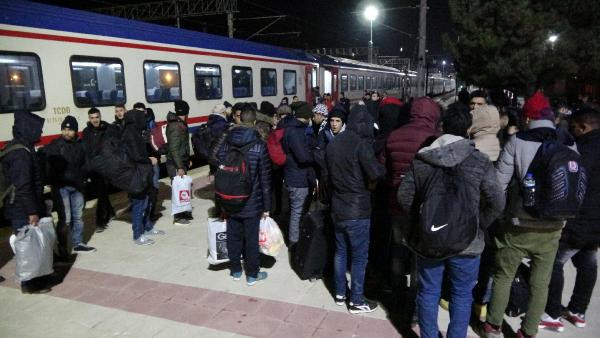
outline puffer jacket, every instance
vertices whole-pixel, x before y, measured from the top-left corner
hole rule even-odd
[[[497,134],[500,129],[500,124],[499,113],[496,107],[489,105],[486,105],[475,108],[472,112],[473,118],[471,128],[468,130],[470,135],[475,144],[476,149],[489,157],[492,162],[495,162],[498,158],[501,149],[499,140]]]
[[[368,184],[384,177],[385,169],[376,159],[371,143],[373,138],[373,119],[366,107],[357,105],[352,108],[346,130],[335,137],[326,148],[326,164],[329,182],[332,192],[332,213],[335,221],[366,219],[371,218],[371,193]]]
[[[100,126],[96,128],[88,122],[86,127],[83,131],[83,143],[87,159],[91,159],[92,158],[100,153],[101,147],[102,142],[105,137],[120,137],[120,133],[118,127],[105,121],[101,121]]]
[[[314,159],[313,152],[311,148],[311,137],[307,136],[307,131],[310,127],[294,118],[289,119],[283,119],[281,122],[282,127],[285,128],[282,144],[283,148],[286,153],[286,162],[284,166],[284,177],[285,183],[289,186],[299,188],[305,188],[314,185]]]
[[[231,146],[242,147],[251,143],[255,143],[248,151],[246,159],[249,167],[249,171],[252,182],[252,191],[250,197],[242,210],[238,213],[230,216],[242,218],[250,218],[259,216],[264,212],[270,211],[271,207],[271,164],[266,145],[260,138],[257,131],[252,128],[244,126],[236,126],[231,128],[226,139],[218,151],[217,157],[220,162],[224,161]]]
[[[6,179],[15,186],[14,197],[11,204],[10,196],[5,199],[4,204],[4,215],[7,220],[26,220],[28,216],[37,214],[40,217],[45,215],[45,208],[43,198],[43,188],[42,173],[34,147],[34,143],[40,139],[44,123],[44,119],[31,113],[21,113],[15,113],[15,120],[12,131],[13,135],[13,140],[8,143],[6,147],[16,144],[24,145],[28,149],[22,149],[14,150],[5,155],[1,162],[3,173]]]
[[[44,164],[47,182],[53,186],[58,187],[70,186],[75,188],[80,191],[83,191],[85,187],[85,181],[87,174],[84,169],[86,158],[83,142],[76,136],[74,140],[68,141],[61,137],[54,140],[46,146],[40,149],[39,156]]]
[[[397,187],[401,182],[403,176],[409,168],[410,164],[418,150],[425,146],[429,145],[438,135],[436,127],[440,114],[440,109],[439,105],[428,97],[423,97],[415,100],[412,104],[410,110],[411,119],[408,123],[392,132],[388,137],[385,149],[379,156],[379,160],[386,168],[387,175],[386,180],[389,187]]]
[[[188,128],[187,124],[178,117],[175,113],[169,112],[167,115],[167,124],[166,132],[168,147],[167,156],[167,160],[173,162],[177,169],[184,168],[182,169],[187,169],[190,161],[190,146]]]
[[[488,157],[476,150],[473,142],[458,136],[446,134],[436,140],[428,147],[421,149],[417,154],[399,188],[397,194],[397,199],[406,213],[410,213],[416,197],[420,192],[428,178],[436,167],[443,167],[448,168],[460,165],[461,171],[469,184],[468,189],[469,200],[464,202],[479,209],[479,225],[476,238],[470,244],[460,255],[480,255],[485,245],[484,236],[485,230],[501,213],[504,208],[505,200],[503,191],[496,177],[494,168]]]

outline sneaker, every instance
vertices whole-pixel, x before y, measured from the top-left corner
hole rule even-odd
[[[538,326],[538,328],[542,329],[546,329],[559,332],[563,332],[564,330],[564,325],[561,320],[561,318],[557,318],[555,319],[548,315],[549,314],[544,313],[542,316]]]
[[[152,229],[145,232],[144,235],[150,236],[159,235],[165,235],[165,231],[156,229]]]
[[[150,245],[155,243],[154,240],[148,238],[142,235],[137,239],[134,240],[134,243],[138,245]]]
[[[355,304],[351,302],[349,304],[349,312],[352,314],[368,313],[373,312],[377,308],[377,304],[376,303],[365,300],[364,300],[362,304]]]
[[[178,219],[174,220],[173,224],[175,225],[184,226],[190,225],[190,220],[183,218]]]
[[[498,326],[485,322],[483,325],[482,330],[481,328],[482,337],[487,338],[499,338],[503,337],[500,326]]]
[[[528,335],[523,332],[522,329],[519,329],[516,334],[517,338],[535,338],[535,335]]]
[[[248,276],[246,277],[248,286],[252,286],[258,282],[258,281],[266,279],[268,276],[267,272],[263,271],[259,272],[258,271],[257,277],[252,277]]]
[[[29,280],[31,281],[21,282],[21,292],[24,294],[42,294],[50,292],[52,290],[50,286],[49,286],[45,283],[39,280]]]
[[[585,315],[584,314],[574,313],[570,311],[567,311],[563,316],[565,319],[574,325],[579,328],[584,328],[586,325]]]
[[[88,246],[82,243],[79,244],[73,248],[73,252],[78,254],[81,253],[88,253],[95,252],[96,250],[94,247]]]
[[[242,272],[231,272],[230,274],[232,277],[234,281],[239,281],[241,280]]]
[[[346,296],[340,295],[335,295],[334,300],[335,298],[335,304],[339,306],[341,306],[345,305],[346,300]]]

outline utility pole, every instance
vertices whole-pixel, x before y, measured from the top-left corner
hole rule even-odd
[[[426,95],[424,86],[426,82],[425,66],[426,60],[426,31],[427,9],[427,0],[421,0],[420,3],[419,28],[419,33],[418,56],[417,73],[418,71],[417,86],[417,96],[420,97]]]
[[[227,14],[227,20],[228,32],[228,36],[229,38],[233,38],[234,30],[234,26],[233,13],[232,11],[228,11]]]
[[[370,20],[370,39],[368,44],[369,52],[368,59],[368,63],[371,64],[373,63],[373,24],[372,26],[373,22],[374,21]]]

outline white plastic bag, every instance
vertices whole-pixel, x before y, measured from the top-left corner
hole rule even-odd
[[[228,256],[227,243],[226,221],[216,218],[208,218],[207,234],[208,244],[208,252],[207,259],[210,265],[215,265],[223,263],[230,261],[229,260]]]
[[[20,228],[17,235],[11,236],[10,243],[16,258],[16,279],[21,282],[26,281],[53,273],[53,252],[56,241],[56,236],[53,221],[51,217],[45,217],[40,220],[37,226],[27,225]]]
[[[179,176],[175,176],[172,183],[172,196],[171,201],[172,207],[171,214],[174,215],[179,213],[184,212],[192,211],[192,205],[191,201],[192,195],[192,177],[185,175],[183,177]]]
[[[272,218],[268,217],[265,219],[261,219],[260,223],[259,242],[259,249],[261,253],[271,256],[276,257],[279,251],[284,244],[284,241],[282,233],[275,221]]]

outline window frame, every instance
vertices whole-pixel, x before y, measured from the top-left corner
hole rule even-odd
[[[142,67],[144,82],[144,92],[145,98],[147,103],[161,103],[174,102],[177,100],[170,100],[152,101],[148,100],[147,83],[146,73],[145,68],[145,64],[148,63],[177,64],[178,69],[179,84],[180,96],[179,100],[183,100],[183,93],[181,77],[181,67],[178,61],[170,61],[156,60],[150,59],[152,60],[144,60],[142,63]]]
[[[278,91],[277,82],[277,70],[274,68],[260,68],[260,79],[261,93],[261,97],[268,97],[277,96]],[[270,95],[264,95],[263,92],[263,71],[271,71],[275,72],[275,84],[274,88],[275,90],[274,94]]]
[[[223,75],[221,67],[219,64],[211,64],[199,63],[195,63],[194,66],[194,75],[195,93],[196,99],[200,101],[205,101],[222,99],[223,95]],[[204,98],[199,98],[198,95],[197,79],[198,77],[196,70],[196,66],[200,66],[215,67],[219,69],[220,89],[220,96],[218,97]],[[209,77],[216,78],[216,76],[215,76],[211,76]]]
[[[29,107],[25,107],[25,109],[29,109],[31,111],[42,111],[46,109],[47,102],[46,102],[44,82],[43,79],[43,71],[40,57],[36,53],[28,52],[10,51],[4,50],[0,50],[0,55],[7,55],[26,56],[30,56],[35,58],[37,62],[39,69],[40,91],[41,91],[42,103],[40,106],[40,109],[30,109]],[[4,111],[0,106],[0,114],[13,113],[16,111],[12,109]]]
[[[232,81],[232,96],[235,98],[242,98],[253,97],[253,71],[252,67],[248,66],[237,66],[233,65],[231,69]],[[234,81],[233,76],[234,78],[235,70],[236,68],[242,70],[249,70],[251,71],[250,78],[251,80],[249,94],[251,95],[245,96],[237,96],[235,95],[234,86]]]
[[[283,79],[282,83],[284,96],[287,95],[297,95],[298,91],[298,78],[296,70],[284,69],[283,72]],[[295,84],[294,89],[295,89],[293,93],[287,92],[286,93],[285,82],[285,74],[288,73],[292,73],[294,74]],[[314,66],[313,69],[315,69]]]
[[[115,106],[117,104],[127,104],[127,97],[124,64],[121,58],[113,57],[90,56],[84,55],[71,55],[69,59],[69,68],[71,77],[72,91],[73,101],[76,107],[80,108],[103,107]],[[86,105],[82,105],[78,104],[76,94],[74,78],[74,73],[73,69],[72,64],[74,58],[86,58],[86,61],[78,61],[81,62],[93,62],[108,63],[109,60],[114,61],[119,61],[114,63],[120,63],[122,72],[123,84],[123,97],[124,101],[122,103],[120,102],[101,104],[93,105],[95,104]]]
[[[357,80],[358,84],[357,89],[358,91],[365,90],[365,76],[363,75],[358,75]],[[362,81],[361,79],[362,77]],[[362,83],[362,87],[361,85]]]
[[[349,91],[356,91],[358,87],[357,79],[357,75],[355,74],[350,74],[349,83]],[[354,87],[353,84],[353,79],[354,81]]]
[[[340,92],[344,92],[344,93],[348,92],[349,86],[349,79],[347,74],[346,73],[342,73],[340,76]],[[345,87],[344,84],[344,80],[345,82]],[[344,79],[345,77],[345,81]]]

